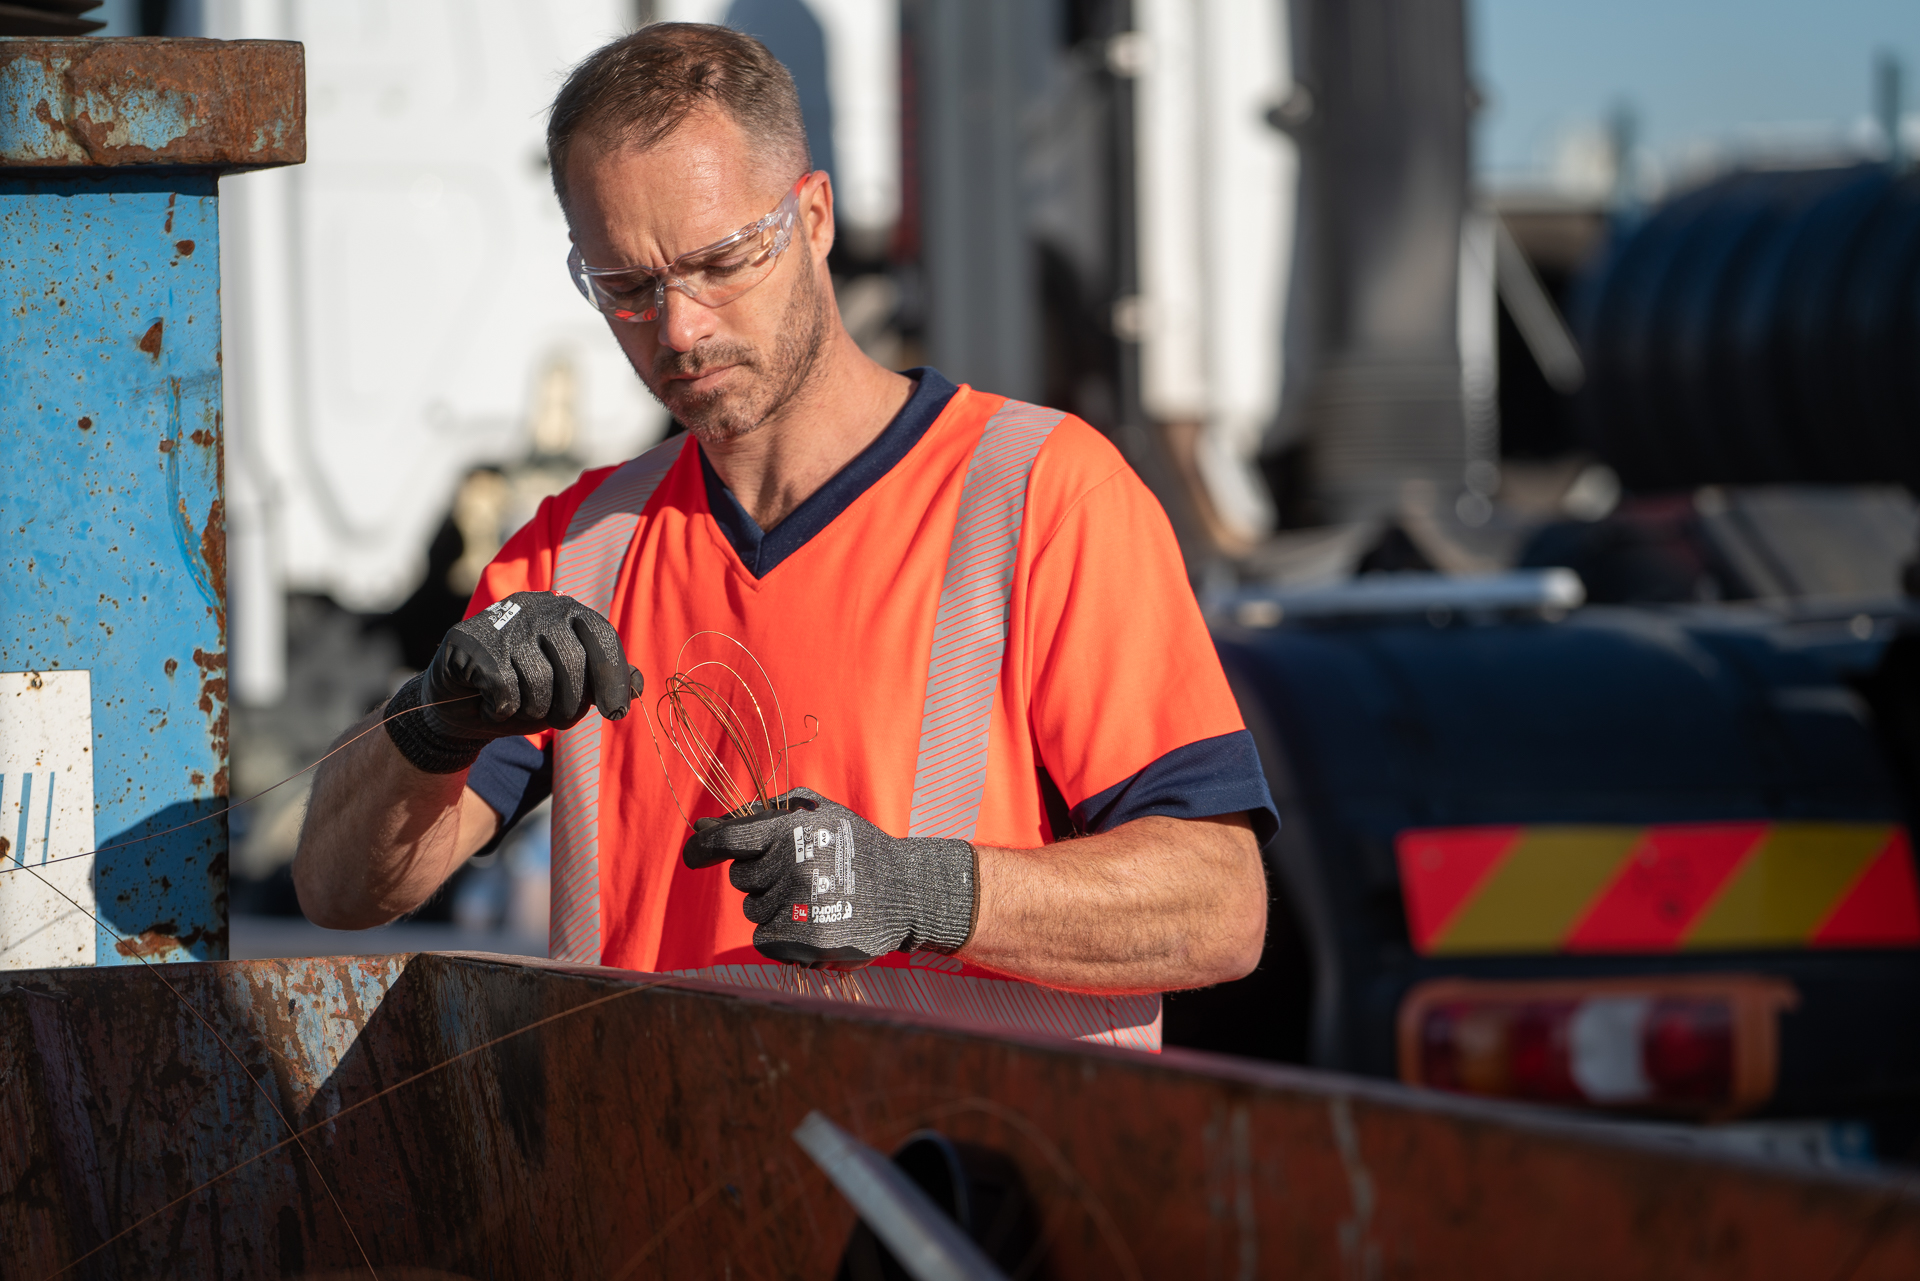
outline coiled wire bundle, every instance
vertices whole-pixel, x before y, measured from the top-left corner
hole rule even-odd
[[[775,799],[792,789],[790,749],[805,743],[789,744],[781,703],[762,664],[742,642],[721,632],[701,631],[688,638],[676,655],[676,670],[662,681],[662,693],[650,708],[649,727],[674,803],[690,826],[693,822],[673,783],[662,742],[672,749],[728,817],[775,806]],[[721,655],[688,663],[688,651],[698,643],[719,650]],[[813,724],[817,738],[818,719],[808,714],[802,720]],[[750,672],[737,663],[741,655],[750,666]],[[748,678],[757,672],[760,689]]]

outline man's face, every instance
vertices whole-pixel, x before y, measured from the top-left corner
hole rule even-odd
[[[790,243],[764,281],[721,307],[710,307],[669,288],[658,319],[640,323],[609,321],[613,333],[646,386],[676,418],[702,440],[723,441],[743,436],[780,411],[808,380],[830,331],[830,302],[818,274],[832,239],[831,196],[823,177],[813,177],[803,188]],[[572,234],[589,266],[659,266],[726,237],[772,212],[798,177],[758,163],[737,126],[718,112],[694,114],[661,144],[645,152],[582,136],[570,153],[566,174]]]

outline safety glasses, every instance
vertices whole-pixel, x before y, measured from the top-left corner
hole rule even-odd
[[[664,305],[666,289],[672,288],[710,308],[725,305],[759,284],[770,274],[780,254],[788,247],[797,213],[799,195],[810,174],[800,177],[779,205],[763,218],[714,243],[682,255],[663,267],[595,267],[585,264],[576,244],[568,256],[569,272],[578,290],[596,309],[613,319],[634,324],[656,321]]]

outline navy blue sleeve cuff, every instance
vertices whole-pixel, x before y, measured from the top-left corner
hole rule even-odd
[[[1279,829],[1279,819],[1251,733],[1243,730],[1195,742],[1166,753],[1138,773],[1072,807],[1073,825],[1083,832],[1100,833],[1147,815],[1194,819],[1247,812],[1260,845],[1264,847]]]
[[[487,745],[469,771],[465,785],[489,804],[501,818],[501,827],[496,835],[480,853],[490,852],[519,820],[551,795],[553,770],[551,752],[536,748],[524,738],[516,735],[495,740]]]

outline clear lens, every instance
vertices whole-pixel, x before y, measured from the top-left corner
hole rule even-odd
[[[616,320],[641,322],[655,320],[663,300],[660,276],[642,271],[613,275],[596,275],[580,264],[577,249],[569,260],[576,286],[597,309]]]
[[[715,244],[690,252],[661,269],[633,268],[596,268],[585,265],[576,246],[569,255],[569,271],[578,289],[593,306],[613,319],[637,324],[657,320],[666,289],[674,289],[710,308],[728,304],[766,279],[789,243],[803,177],[770,215]]]

